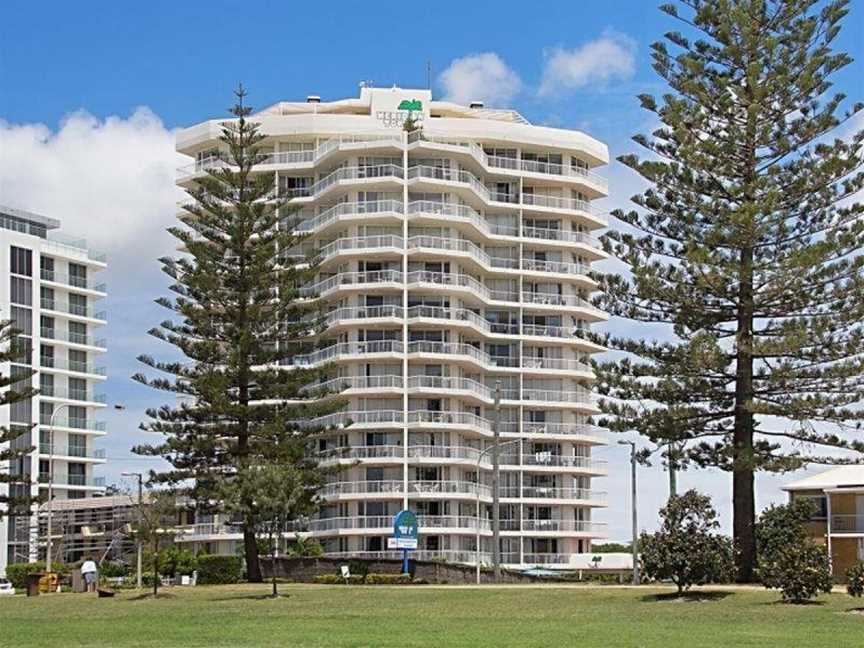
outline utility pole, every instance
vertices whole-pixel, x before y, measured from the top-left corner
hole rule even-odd
[[[632,585],[640,585],[640,579],[637,546],[638,527],[637,510],[636,458],[636,443],[631,441],[619,440],[618,443],[622,445],[629,445],[631,449],[630,455],[631,467],[631,494],[632,516],[632,560],[633,564],[632,581]]]
[[[142,515],[143,495],[143,477],[142,473],[132,472],[124,472],[121,476],[128,477],[135,477],[137,480],[137,499],[138,515],[139,531],[136,535],[137,555],[137,588],[142,589],[142,578],[143,546],[140,537],[140,528]]]
[[[493,438],[493,450],[492,454],[493,464],[492,486],[493,504],[493,557],[494,579],[495,583],[500,583],[500,514],[499,491],[499,478],[500,474],[498,453],[499,447],[500,391],[500,380],[496,380],[494,399]]]
[[[69,408],[69,404],[61,404],[53,409],[49,422],[48,476],[47,493],[46,528],[46,556],[45,569],[46,573],[50,573],[53,560],[52,550],[53,496],[54,438],[54,433],[55,419],[58,413],[65,408]],[[37,525],[38,523],[38,512],[37,514]]]

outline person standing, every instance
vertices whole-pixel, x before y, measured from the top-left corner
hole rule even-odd
[[[88,557],[81,566],[80,570],[86,584],[87,592],[95,592],[98,579],[98,567],[91,557]]]

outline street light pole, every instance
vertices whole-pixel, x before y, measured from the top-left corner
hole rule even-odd
[[[142,473],[132,472],[125,472],[120,474],[125,477],[133,477],[137,478],[138,492],[137,502],[138,510],[139,528],[141,523],[143,495],[142,491],[143,477]],[[140,537],[140,527],[139,532],[136,536],[137,554],[137,588],[142,589],[142,574],[143,552],[143,548]]]
[[[52,414],[49,420],[49,435],[48,470],[46,530],[47,534],[46,541],[46,573],[51,572],[52,558],[52,537],[53,499],[53,470],[54,448],[54,429],[55,419],[58,413],[65,408],[69,408],[69,404],[61,404],[53,409]]]
[[[494,579],[495,583],[500,583],[500,517],[499,484],[500,471],[498,454],[500,434],[499,430],[500,408],[500,397],[501,387],[500,380],[496,380],[494,396],[493,441],[493,450],[492,454],[493,464],[492,486],[493,506],[493,557]]]
[[[622,445],[629,445],[631,449],[630,455],[631,469],[631,495],[632,517],[632,554],[633,568],[632,581],[633,585],[640,585],[640,579],[637,546],[638,523],[637,516],[637,496],[636,473],[636,443],[631,441],[619,440],[618,443]]]
[[[476,584],[479,585],[481,581],[480,562],[480,524],[481,520],[480,503],[480,464],[483,456],[493,450],[497,451],[498,448],[519,443],[520,439],[514,439],[503,443],[488,447],[480,452],[477,459],[476,466],[477,483],[476,486],[476,524],[475,547],[475,574]]]

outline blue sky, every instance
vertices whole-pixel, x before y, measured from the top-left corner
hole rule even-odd
[[[609,145],[612,156],[635,150],[629,136],[651,127],[651,117],[639,109],[635,94],[665,91],[650,65],[649,44],[677,26],[650,1],[486,2],[384,3],[356,2],[303,3],[293,2],[30,2],[6,0],[0,25],[0,201],[58,217],[70,232],[90,238],[110,253],[109,291],[108,401],[125,403],[126,412],[105,412],[112,434],[105,442],[111,462],[102,473],[117,482],[121,471],[146,468],[149,462],[129,455],[129,446],[146,438],[134,431],[145,407],[161,404],[164,397],[132,384],[136,353],[164,351],[146,339],[145,331],[165,316],[151,301],[165,290],[155,258],[174,249],[164,230],[175,214],[173,129],[225,114],[238,80],[248,86],[251,103],[258,107],[315,93],[328,100],[356,95],[359,80],[371,79],[379,86],[425,87],[427,61],[431,62],[435,96],[481,93],[491,103],[515,107],[533,122],[584,130]],[[864,1],[855,0],[837,46],[859,60],[835,77],[836,85],[856,100],[864,100]],[[613,445],[600,452],[612,464],[612,474],[602,487],[610,493],[611,508],[602,515],[616,539],[628,535],[626,449]],[[665,493],[665,475],[655,468],[641,470],[642,525],[651,528]],[[700,472],[682,476],[683,487],[698,487],[712,493],[727,523],[729,486],[726,476]],[[615,163],[609,167],[612,195],[605,207],[623,205],[640,184],[632,174]],[[777,488],[787,477],[758,479],[760,505],[781,498]],[[578,66],[588,61],[607,74],[590,74]]]

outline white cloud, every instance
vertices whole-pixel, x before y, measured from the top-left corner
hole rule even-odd
[[[491,104],[503,104],[513,99],[521,89],[522,82],[518,74],[511,68],[495,53],[487,52],[470,55],[453,60],[449,66],[439,77],[439,82],[444,90],[445,99],[457,103],[466,104],[473,100],[479,100]]]
[[[82,110],[67,116],[55,133],[43,124],[11,124],[0,120],[0,203],[46,215],[61,220],[61,232],[86,239],[91,245],[108,252],[111,277],[140,271],[142,267],[158,268],[156,257],[172,251],[173,245],[165,229],[175,218],[177,201],[182,195],[174,185],[175,169],[183,158],[174,151],[174,135],[149,108],[140,108],[127,118],[113,116],[101,121]]]
[[[555,47],[545,53],[545,61],[541,83],[538,91],[541,96],[565,94],[589,85],[602,85],[614,80],[627,80],[635,73],[635,62],[636,42],[626,35],[611,31],[605,31],[600,37],[574,49]]]

